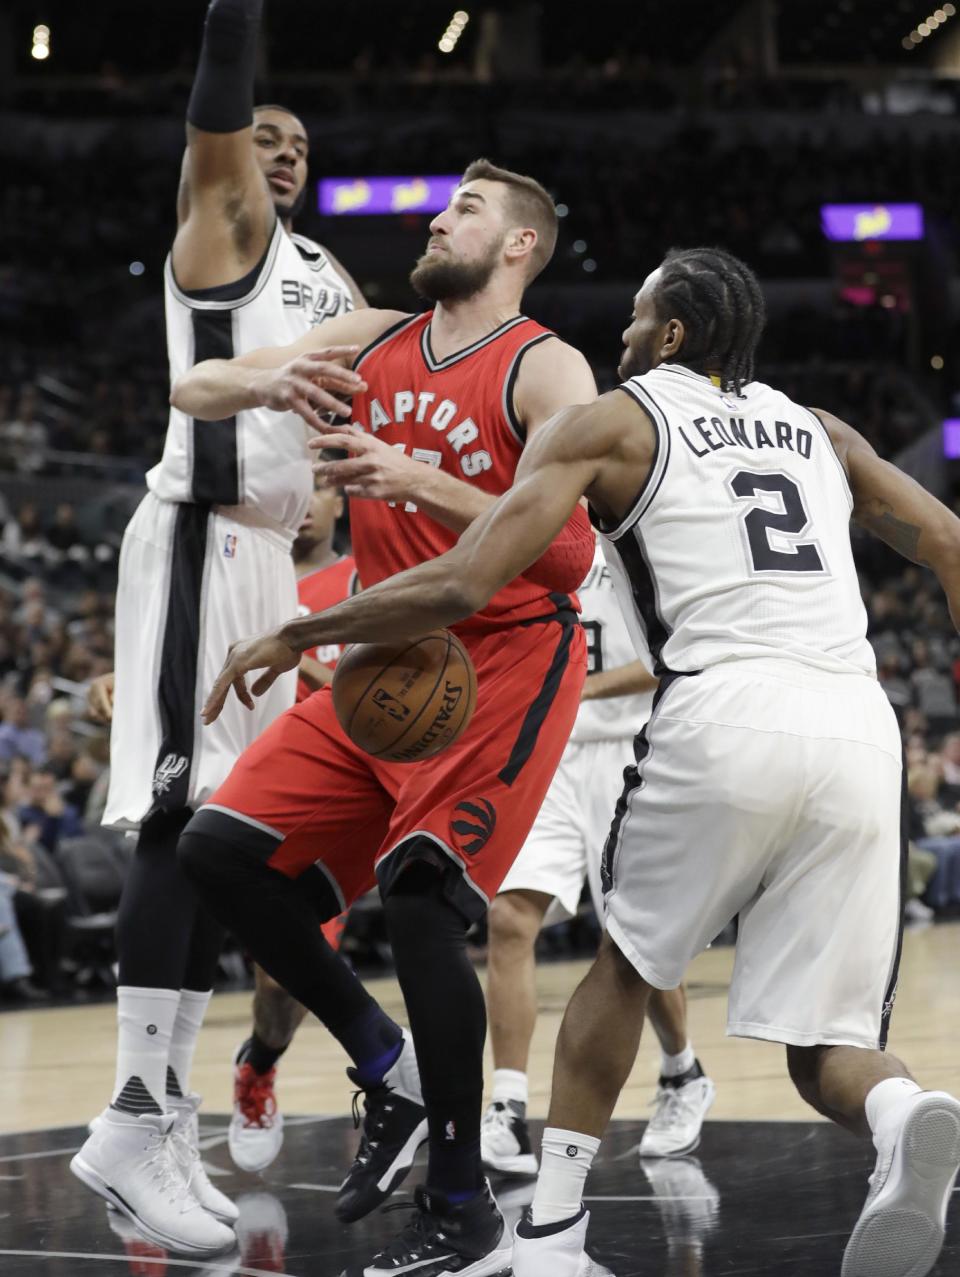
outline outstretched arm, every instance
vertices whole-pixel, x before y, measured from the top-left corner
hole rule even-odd
[[[854,502],[854,520],[912,562],[932,568],[944,590],[955,626],[960,630],[960,519],[915,481],[892,464],[882,460],[863,436],[841,420],[819,409],[814,410],[826,428],[848,475]]]
[[[267,667],[251,690],[260,696],[283,670],[293,668],[303,650],[324,643],[380,641],[385,633],[399,640],[453,624],[482,609],[492,596],[541,556],[570,517],[580,498],[596,478],[610,449],[609,416],[596,404],[566,409],[539,432],[524,451],[514,485],[473,522],[450,552],[395,576],[326,611],[289,622],[273,633],[232,647],[226,664],[213,688],[203,711],[204,722],[212,722],[219,714],[232,684],[242,702],[251,708],[253,703],[244,674]]]
[[[361,350],[401,317],[398,312],[364,309],[325,322],[288,346],[263,348],[231,360],[206,360],[194,366],[174,382],[170,398],[173,405],[197,420],[219,420],[261,405],[278,411],[296,410],[312,428],[323,431],[329,429],[317,414],[331,410],[348,417],[350,408],[340,400],[330,398],[329,392],[352,395],[366,384],[347,367]]]
[[[181,288],[196,289],[222,285],[243,277],[263,255],[277,219],[267,182],[255,159],[253,137],[253,100],[257,49],[263,0],[211,0],[207,13],[200,56],[187,112],[187,143],[178,198],[178,230],[173,249],[173,269]]]

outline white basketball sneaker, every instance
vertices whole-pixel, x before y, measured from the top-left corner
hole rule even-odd
[[[538,1171],[538,1160],[533,1151],[523,1107],[512,1100],[505,1103],[495,1101],[489,1105],[482,1119],[481,1134],[481,1159],[485,1169],[507,1175],[536,1177]]]
[[[660,1078],[654,1101],[654,1112],[644,1132],[639,1148],[640,1158],[678,1157],[692,1152],[700,1143],[702,1124],[715,1098],[715,1085],[704,1073],[698,1061],[687,1073],[675,1078]]]
[[[218,1254],[235,1246],[234,1231],[205,1211],[185,1179],[171,1148],[170,1135],[175,1119],[173,1114],[142,1114],[138,1116],[107,1108],[97,1119],[94,1130],[69,1165],[73,1174],[128,1218],[148,1239],[174,1252],[202,1256]]]
[[[573,1219],[537,1228],[528,1221],[521,1221],[515,1232],[512,1260],[513,1277],[615,1277],[612,1272],[589,1258],[584,1251],[585,1239],[590,1216],[584,1206]]]
[[[191,1189],[203,1208],[226,1224],[233,1225],[239,1217],[239,1212],[234,1203],[212,1184],[201,1158],[199,1146],[199,1130],[198,1111],[203,1098],[194,1092],[180,1097],[166,1096],[167,1109],[174,1114],[175,1120],[171,1133],[171,1149]]]
[[[259,1075],[249,1063],[239,1063],[239,1056],[247,1043],[238,1048],[234,1058],[234,1106],[228,1134],[228,1144],[231,1157],[238,1168],[253,1173],[262,1171],[271,1165],[280,1152],[283,1142],[283,1117],[278,1108],[274,1087],[276,1068]]]
[[[960,1101],[944,1092],[922,1092],[915,1095],[903,1123],[892,1142],[879,1151],[868,1197],[843,1256],[842,1277],[924,1277],[935,1265],[944,1241],[947,1209],[960,1166]]]

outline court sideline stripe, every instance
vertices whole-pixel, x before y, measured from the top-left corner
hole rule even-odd
[[[249,1277],[295,1277],[295,1274],[283,1273],[278,1274],[261,1269],[229,1266],[229,1261],[214,1261],[184,1260],[136,1255],[137,1264],[149,1264],[181,1267],[214,1274],[219,1273]],[[42,1259],[67,1258],[81,1260],[116,1261],[127,1265],[130,1259],[128,1253],[116,1254],[97,1252],[71,1252],[0,1249],[0,1256],[23,1257],[34,1257]]]

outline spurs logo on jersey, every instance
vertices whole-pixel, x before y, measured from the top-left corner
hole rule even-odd
[[[291,344],[324,320],[354,308],[349,288],[318,245],[300,235],[288,235],[278,221],[265,256],[255,270],[237,284],[188,294],[179,289],[169,257],[165,269],[165,297],[169,364],[172,381],[196,363],[209,358],[231,358],[261,347]],[[288,542],[295,536],[309,501],[312,483],[305,423],[294,413],[279,414],[262,408],[244,411],[224,421],[197,423],[175,408],[171,410],[162,461],[147,474],[147,486],[162,500],[228,506],[249,505]]]
[[[617,528],[603,529],[605,554],[637,652],[663,670],[694,672],[723,661],[756,657],[788,657],[830,670],[876,673],[848,535],[852,500],[846,478],[824,426],[814,414],[765,384],[753,382],[737,398],[723,393],[707,378],[680,366],[666,364],[621,386],[649,416],[658,440],[650,475],[635,505]]]

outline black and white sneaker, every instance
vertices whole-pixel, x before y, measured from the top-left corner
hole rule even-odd
[[[525,1106],[515,1101],[502,1102],[496,1101],[489,1105],[482,1119],[481,1134],[481,1155],[483,1167],[487,1170],[513,1176],[536,1176],[538,1172],[538,1159],[533,1152],[525,1112]]]
[[[510,1272],[512,1247],[501,1213],[486,1182],[483,1191],[465,1203],[452,1205],[442,1194],[421,1187],[416,1190],[412,1218],[396,1239],[381,1250],[363,1270],[364,1277],[394,1277],[398,1274],[416,1272],[417,1277],[493,1277]]]
[[[404,1180],[412,1165],[418,1149],[428,1138],[428,1126],[412,1039],[405,1033],[403,1050],[380,1084],[374,1087],[362,1087],[355,1070],[347,1069],[348,1076],[359,1088],[354,1097],[354,1120],[357,1127],[362,1129],[360,1143],[353,1165],[340,1187],[334,1213],[345,1224],[361,1219],[381,1204]],[[362,1093],[364,1114],[361,1118],[358,1101]]]

